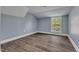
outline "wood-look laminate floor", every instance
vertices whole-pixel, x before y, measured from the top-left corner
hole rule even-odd
[[[2,52],[75,52],[75,50],[67,37],[52,35],[50,35],[38,33],[27,37],[21,38],[17,40],[6,43],[1,45],[1,48]]]

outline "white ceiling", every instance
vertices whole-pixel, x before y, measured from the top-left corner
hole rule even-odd
[[[32,14],[43,12],[56,9],[61,8],[66,6],[28,6],[29,10],[29,12],[34,13]]]
[[[58,16],[66,15],[71,11],[72,7],[68,6],[49,6],[47,7],[29,7],[29,12],[33,14],[35,16],[39,18],[45,17],[49,17]]]
[[[5,14],[16,16],[23,17],[27,14],[27,12],[31,13],[35,16],[39,18],[45,17],[49,17],[58,16],[67,15],[70,11],[72,7],[66,6],[5,6],[7,7],[2,7],[2,13]]]
[[[15,16],[24,17],[28,11],[28,8],[27,8],[23,6],[4,6],[3,8],[2,6],[2,10],[1,13],[11,15]]]

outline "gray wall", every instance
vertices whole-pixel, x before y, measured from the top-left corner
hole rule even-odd
[[[35,32],[37,29],[37,21],[34,16],[30,15],[32,14],[28,14],[23,18],[22,18],[14,16],[6,15],[2,15],[2,25],[1,23],[2,27],[2,38],[0,39],[4,40],[10,38],[11,38],[25,34],[32,33],[30,32]]]
[[[51,32],[51,18],[40,18],[42,19],[38,19],[38,31],[49,32]],[[62,32],[63,34],[67,34],[68,32],[68,16],[62,16]]]
[[[2,22],[1,26],[2,24],[2,34],[1,39],[4,40],[10,38],[11,38],[25,34],[31,33],[37,31],[50,32],[51,32],[51,18],[42,18],[37,20],[35,17],[30,14],[27,14],[24,18],[20,17],[13,16],[7,15],[2,14],[2,19],[1,24]],[[63,34],[67,34],[68,30],[67,32],[68,27],[67,29],[68,22],[67,24],[68,21],[67,16],[63,16],[62,19],[63,17],[63,23],[62,21],[63,25],[63,31],[62,29]]]
[[[0,7],[0,38],[1,36],[1,5]]]
[[[68,15],[64,16],[62,16],[62,33],[64,34],[68,34]]]
[[[38,31],[49,32],[51,32],[51,22],[50,18],[40,18],[42,19],[38,19]]]
[[[77,28],[78,32],[77,30],[78,34],[74,33],[71,32],[73,31],[70,31],[74,29],[72,26],[75,24],[71,25],[73,24],[70,23],[74,21],[75,22],[77,18],[79,19],[79,7],[74,7],[69,15],[69,34],[77,46],[79,47],[79,29],[78,29]],[[79,22],[79,20],[77,21]],[[78,27],[79,28],[79,25]],[[76,27],[75,29],[76,30]]]

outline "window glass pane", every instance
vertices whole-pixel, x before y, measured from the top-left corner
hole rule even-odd
[[[60,31],[61,27],[61,17],[53,17],[51,20],[51,26],[53,31]]]

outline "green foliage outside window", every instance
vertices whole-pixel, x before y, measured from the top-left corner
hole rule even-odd
[[[54,30],[59,31],[60,29],[60,18],[56,17],[55,17],[52,22],[52,25]]]

